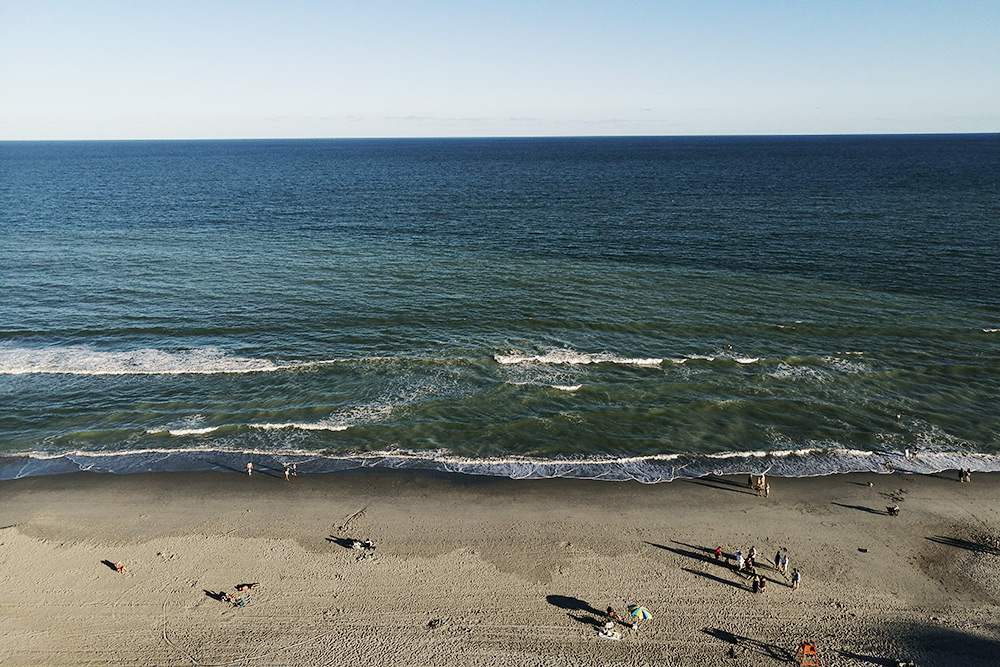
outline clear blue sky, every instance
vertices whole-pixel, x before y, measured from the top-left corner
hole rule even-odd
[[[1000,131],[1000,0],[842,0],[578,2],[443,0],[125,1],[0,0],[0,139],[509,136],[995,132]]]

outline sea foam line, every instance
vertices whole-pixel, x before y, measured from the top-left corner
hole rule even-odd
[[[581,353],[566,348],[551,350],[543,354],[521,354],[517,353],[499,354],[494,354],[494,360],[502,365],[539,364],[564,365],[584,365],[605,363],[642,366],[659,366],[665,361],[661,358],[625,358],[607,353]]]
[[[286,429],[309,430],[344,431],[350,428],[350,425],[336,424],[329,424],[321,422],[309,423],[300,423],[289,422],[285,423],[259,423],[249,424],[250,428],[265,430],[281,430]]]
[[[11,375],[46,374],[87,375],[169,375],[192,374],[235,374],[272,372],[345,362],[339,359],[295,362],[275,362],[265,359],[235,355],[217,348],[201,348],[171,351],[149,348],[125,351],[98,350],[85,345],[41,348],[0,346],[0,374]]]
[[[570,478],[651,483],[721,474],[769,474],[779,477],[809,477],[851,472],[887,473],[892,472],[933,473],[951,469],[969,468],[975,471],[1000,471],[1000,456],[960,451],[916,451],[908,452],[815,448],[705,454],[658,454],[638,456],[588,456],[557,458],[514,456],[475,458],[453,455],[440,451],[416,451],[401,449],[335,454],[295,449],[268,450],[191,447],[182,449],[149,448],[114,452],[23,452],[0,457],[0,479],[84,470],[98,472],[120,473],[183,470],[241,470],[248,458],[265,467],[277,467],[297,462],[300,474],[321,474],[357,468],[427,469],[445,472],[527,479]],[[29,461],[48,462],[40,467]]]
[[[221,426],[213,426],[215,427],[192,428],[170,429],[147,429],[146,433],[155,435],[165,432],[172,436],[202,435],[214,432],[221,428]]]

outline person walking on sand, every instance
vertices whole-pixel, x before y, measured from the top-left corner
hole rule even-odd
[[[251,462],[247,462],[246,467],[248,475],[248,476],[252,476],[253,467],[253,463]]]
[[[764,497],[767,498],[769,497],[770,488],[769,483],[765,483],[764,488]]]
[[[787,574],[788,568],[788,560],[787,555],[782,555],[780,561],[778,570],[784,575]]]
[[[722,547],[720,546],[715,550],[714,555],[715,553],[715,558],[717,561],[721,560],[723,552]]]
[[[801,573],[797,569],[793,569],[792,577],[791,582],[792,580],[792,589],[796,590],[800,587],[801,579]]]
[[[767,578],[762,575],[761,574],[760,579],[759,588],[761,593],[765,592],[766,588]]]
[[[760,590],[760,581],[758,576],[754,576],[752,580],[752,593],[757,594]]]
[[[287,466],[284,471],[285,479],[287,481],[289,481],[290,477],[290,470]]]
[[[745,564],[745,560],[743,554],[741,550],[737,550],[735,554],[736,560],[736,567],[737,571],[743,571]]]
[[[780,549],[776,554],[774,558],[774,566],[776,570],[780,569],[781,556],[782,556]]]

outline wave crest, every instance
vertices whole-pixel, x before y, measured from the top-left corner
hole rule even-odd
[[[307,362],[276,362],[266,359],[236,355],[215,347],[175,350],[167,350],[147,348],[135,350],[117,351],[100,350],[85,345],[36,348],[0,346],[0,375],[58,374],[69,375],[158,375],[262,373],[336,363],[341,360],[327,360]]]
[[[659,366],[665,361],[661,358],[626,358],[608,353],[581,353],[565,348],[560,349],[554,349],[542,354],[523,354],[514,352],[506,354],[494,354],[494,360],[501,365],[540,364],[561,365],[584,365],[605,363],[626,365],[647,366]]]

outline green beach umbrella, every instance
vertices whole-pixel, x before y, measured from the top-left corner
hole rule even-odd
[[[630,614],[634,617],[638,619],[651,619],[652,617],[651,612],[645,607],[640,605],[632,604],[634,605],[629,605],[628,610]]]

